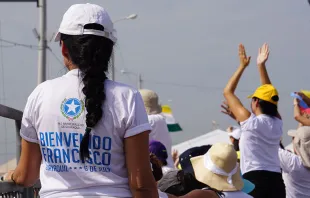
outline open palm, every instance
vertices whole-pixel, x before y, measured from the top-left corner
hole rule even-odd
[[[259,51],[257,59],[257,64],[259,65],[263,64],[268,60],[269,54],[269,47],[267,43],[265,43],[260,49],[259,47]]]
[[[251,58],[250,55],[248,58],[246,54],[245,48],[241,43],[239,46],[239,54],[240,64],[244,67],[248,66],[250,62]]]

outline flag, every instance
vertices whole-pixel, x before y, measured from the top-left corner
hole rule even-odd
[[[182,129],[179,124],[178,124],[173,116],[172,111],[170,107],[171,106],[165,105],[163,105],[162,108],[162,115],[166,116],[165,117],[169,132],[178,132],[182,131]]]

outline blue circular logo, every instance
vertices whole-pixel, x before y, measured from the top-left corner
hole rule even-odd
[[[64,116],[65,117],[70,120],[72,120],[76,119],[80,116],[84,109],[84,104],[82,100],[78,100],[77,98],[70,98],[68,99],[64,99],[61,105],[61,111]]]

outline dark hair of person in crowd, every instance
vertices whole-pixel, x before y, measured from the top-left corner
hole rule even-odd
[[[152,153],[150,153],[150,160],[152,168],[152,172],[156,182],[160,180],[163,176],[162,167],[162,165],[159,159]]]
[[[278,110],[277,105],[274,104],[257,98],[255,97],[254,96],[252,100],[258,100],[259,106],[260,109],[263,114],[273,117],[276,117],[278,114]],[[279,101],[279,97],[277,95],[272,97],[272,100],[277,102]]]
[[[198,190],[205,189],[214,191],[222,197],[225,195],[221,192],[208,186],[208,185],[202,183],[197,180],[196,179],[194,175],[190,173],[186,173],[182,170],[179,170],[177,174],[177,179],[178,179],[180,183],[176,185],[171,186],[165,190],[165,193],[171,194],[177,196],[183,196],[194,190]]]
[[[234,148],[236,151],[240,151],[239,146],[239,140],[232,137],[230,137],[234,139],[233,144]]]
[[[61,34],[61,40],[68,51],[68,56],[71,62],[79,68],[84,86],[82,91],[85,96],[86,120],[86,128],[85,133],[80,145],[80,157],[84,163],[85,158],[89,158],[89,147],[90,133],[91,131],[102,117],[103,112],[102,105],[106,98],[104,90],[104,83],[107,78],[106,73],[109,67],[109,63],[113,49],[114,43],[109,39],[101,36],[91,35],[78,35],[74,36],[63,34]],[[104,30],[103,26],[99,24],[86,24],[83,29]]]

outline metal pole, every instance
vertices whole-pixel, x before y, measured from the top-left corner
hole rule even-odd
[[[47,24],[46,15],[46,0],[39,0],[39,4],[40,30],[39,50],[38,57],[38,85],[46,80],[46,51],[47,47],[46,32],[47,27],[46,22]]]
[[[114,81],[115,79],[115,53],[114,49],[113,49],[111,57],[111,80]]]
[[[140,73],[138,75],[138,89],[142,89],[142,77]]]

